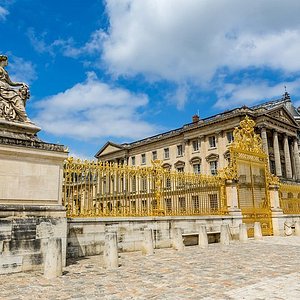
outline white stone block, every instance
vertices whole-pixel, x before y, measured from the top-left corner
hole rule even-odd
[[[254,238],[255,240],[259,240],[262,239],[262,235],[261,224],[260,222],[255,222],[254,225]]]
[[[45,257],[44,268],[44,277],[51,279],[62,275],[62,242],[60,238],[49,238]]]
[[[229,225],[227,224],[221,224],[220,241],[221,245],[229,245],[230,243]]]
[[[117,238],[117,234],[115,233],[106,233],[105,238],[105,243],[103,256],[105,269],[106,268],[109,269],[113,269],[118,267],[118,253]]]
[[[154,253],[153,239],[152,230],[150,229],[145,229],[144,232],[144,237],[142,245],[142,250],[143,254],[148,255],[153,255]]]
[[[295,221],[295,234],[296,236],[300,236],[300,221]]]
[[[184,250],[184,247],[182,235],[182,229],[180,228],[173,228],[172,231],[172,245],[174,249],[180,251]]]
[[[198,241],[199,247],[204,248],[208,248],[208,240],[206,227],[207,226],[204,225],[200,226],[199,231],[199,243]]]
[[[239,229],[239,241],[245,243],[248,241],[247,225],[245,223],[241,223],[243,224],[240,224]]]

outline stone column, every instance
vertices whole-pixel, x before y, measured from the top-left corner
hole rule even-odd
[[[290,155],[292,167],[292,173],[293,175],[292,177],[295,181],[296,177],[296,168],[295,157],[293,147],[294,147],[293,143],[289,143],[290,151]]]
[[[275,131],[274,130],[273,137],[273,145],[275,161],[275,165],[276,175],[280,177],[282,176],[282,172],[281,165],[280,155],[278,139],[278,133]]]
[[[266,129],[267,128],[263,127],[262,126],[261,131],[262,144],[264,152],[269,156],[268,145],[267,134]]]
[[[293,142],[294,153],[295,163],[295,175],[297,176],[295,176],[297,180],[300,180],[300,159],[299,154],[298,141],[296,137]]]
[[[288,179],[292,179],[292,169],[290,153],[289,148],[288,137],[286,134],[284,137],[284,150],[285,160],[286,176]]]

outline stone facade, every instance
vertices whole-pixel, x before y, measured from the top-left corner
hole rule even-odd
[[[108,141],[95,155],[98,160],[121,163],[138,166],[149,166],[154,159],[162,159],[164,167],[173,170],[206,174],[216,174],[217,170],[227,166],[229,159],[229,146],[233,137],[233,130],[246,115],[250,116],[256,123],[256,133],[261,135],[264,149],[269,157],[270,169],[272,173],[285,180],[298,181],[300,177],[299,141],[298,135],[300,120],[300,115],[294,107],[287,92],[281,99],[250,108],[246,107],[237,108],[202,120],[197,116],[193,116],[193,122],[171,131],[131,143],[119,145]]]

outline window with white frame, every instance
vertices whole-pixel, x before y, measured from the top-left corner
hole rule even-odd
[[[147,178],[146,177],[142,177],[141,180],[141,191],[146,192],[147,190]]]
[[[227,132],[226,135],[228,144],[230,144],[233,140],[233,132],[231,131],[229,132]]]
[[[146,154],[141,154],[141,163],[142,165],[146,164]]]
[[[183,146],[181,145],[177,145],[177,156],[183,156]]]
[[[214,136],[210,136],[209,139],[209,147],[212,148],[216,148],[216,137]]]
[[[131,162],[132,166],[135,166],[136,162],[135,157],[134,155],[132,158],[131,156]]]
[[[157,160],[157,151],[152,151],[152,160]]]
[[[182,212],[186,210],[186,202],[185,197],[180,197],[178,198],[179,210]]]
[[[197,139],[198,140],[193,140],[192,143],[193,151],[196,152],[194,151],[199,151],[199,140]]]
[[[200,174],[201,172],[201,167],[200,163],[197,163],[193,164],[193,172],[196,174]]]
[[[165,148],[164,151],[164,159],[169,159],[170,158],[169,153],[170,155],[169,150],[169,148]]]
[[[211,175],[216,175],[217,173],[217,161],[211,161],[209,162],[210,166]]]

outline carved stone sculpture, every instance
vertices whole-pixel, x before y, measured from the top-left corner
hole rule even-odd
[[[31,123],[31,122],[26,113],[25,108],[27,99],[30,97],[29,88],[25,83],[11,81],[7,71],[4,69],[8,64],[8,57],[4,55],[0,55],[0,118],[10,121],[15,121],[20,122]]]

